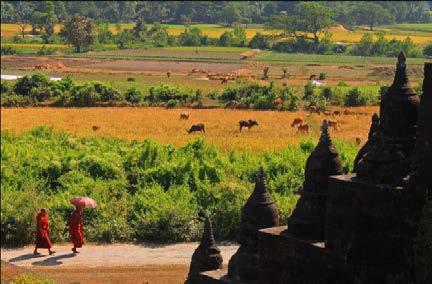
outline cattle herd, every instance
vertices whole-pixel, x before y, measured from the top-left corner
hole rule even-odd
[[[297,133],[301,133],[308,134],[311,127],[306,123],[304,123],[303,117],[296,117],[291,124],[291,127],[297,127]],[[248,119],[250,120],[239,120],[239,131],[241,132],[243,127],[247,127],[249,131],[254,126],[259,126],[257,120]],[[202,122],[197,124],[194,124],[186,131],[190,134],[196,132],[200,132],[205,133],[205,126]],[[323,114],[327,116],[339,116],[342,114],[346,115],[355,114],[359,114],[363,115],[365,113],[355,113],[345,109],[343,112],[335,111],[332,113],[328,111],[324,111]],[[338,131],[338,123],[336,119],[326,119],[329,128],[332,128],[336,131]],[[187,112],[180,112],[180,120],[188,120],[191,115]],[[310,114],[321,114],[315,106],[311,106],[309,109]],[[93,125],[92,128],[94,132],[100,129],[100,126]],[[357,137],[356,140],[356,144],[361,145],[361,139]]]

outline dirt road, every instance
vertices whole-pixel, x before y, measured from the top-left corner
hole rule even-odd
[[[183,283],[187,275],[192,254],[199,243],[181,243],[172,245],[163,245],[145,244],[141,245],[125,244],[103,245],[86,245],[81,249],[79,254],[73,254],[70,250],[70,245],[54,245],[55,255],[49,256],[46,250],[40,250],[41,256],[33,256],[33,246],[16,249],[1,249],[1,259],[26,270],[55,280],[60,283],[179,283]],[[238,248],[237,244],[219,244],[222,253],[225,266]]]

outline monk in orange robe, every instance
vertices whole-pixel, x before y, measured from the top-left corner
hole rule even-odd
[[[50,239],[49,224],[49,220],[48,215],[46,209],[42,208],[38,214],[37,213],[36,222],[37,227],[36,230],[36,244],[34,252],[35,255],[40,254],[37,252],[38,248],[44,248],[48,249],[49,254],[51,255],[55,253],[55,252],[51,250],[52,245]]]
[[[72,242],[74,246],[72,249],[73,253],[78,253],[77,248],[81,248],[84,242],[84,234],[82,222],[83,212],[83,208],[81,207],[76,207],[76,209],[73,213],[70,220],[70,228],[69,230],[71,242]]]

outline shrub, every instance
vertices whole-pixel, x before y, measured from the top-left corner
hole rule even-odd
[[[162,85],[150,87],[149,92],[149,96],[146,98],[148,98],[150,102],[156,102],[154,103],[162,102],[166,102],[170,100],[176,100],[183,103],[187,101],[189,99],[193,100],[193,99],[190,92],[182,89],[178,87],[170,87],[172,86],[162,84]]]
[[[364,106],[368,104],[373,104],[377,103],[378,99],[376,95],[375,97],[368,93],[360,90],[359,88],[355,87],[350,90],[346,99],[345,104],[347,106]]]
[[[1,94],[3,94],[8,93],[12,91],[12,87],[10,83],[6,81],[2,80],[0,84],[1,90]]]
[[[129,82],[134,82],[135,80],[135,78],[133,77],[128,77],[127,80]]]
[[[167,107],[165,108],[174,108],[178,106],[178,101],[174,99],[172,99],[168,101],[165,106]]]
[[[325,80],[326,78],[326,73],[322,72],[319,74],[319,80]]]
[[[423,50],[423,55],[427,56],[432,57],[432,44],[429,44],[425,46]]]
[[[308,81],[304,88],[304,94],[303,99],[307,100],[308,99],[313,96],[314,92],[314,88],[315,88],[311,81]]]
[[[17,53],[16,49],[11,46],[1,46],[1,55],[13,55]]]
[[[226,31],[220,36],[219,41],[219,45],[222,46],[233,46],[235,44],[235,40],[234,35],[233,33],[229,31]]]
[[[142,99],[142,94],[140,90],[135,87],[128,88],[125,94],[125,99],[130,103],[134,104],[138,104]]]
[[[270,42],[267,36],[263,35],[260,33],[256,33],[252,39],[250,40],[249,45],[250,48],[259,49],[269,49],[270,47]]]
[[[40,73],[36,73],[30,77],[29,76],[25,76],[21,78],[18,79],[14,87],[14,91],[17,95],[26,96],[30,96],[32,88],[45,88],[50,86],[50,82],[48,77],[45,75]]]
[[[95,90],[94,85],[90,84],[91,83],[87,83],[81,86],[76,86],[72,89],[70,94],[71,96],[71,102],[70,100],[71,105],[76,106],[95,106],[99,101],[100,103],[100,94]]]
[[[95,91],[100,95],[100,100],[103,102],[118,101],[122,100],[122,97],[118,91],[109,86],[104,85],[100,83],[95,83],[94,86]]]
[[[30,106],[34,104],[34,101],[29,97],[18,96],[18,95],[11,93],[13,94],[8,93],[10,94],[1,94],[1,106],[4,107],[21,107]]]
[[[55,48],[47,48],[44,44],[37,52],[36,54],[39,55],[49,55],[53,54],[56,50]]]
[[[178,40],[179,45],[186,46],[200,46],[201,44],[202,33],[200,29],[196,27],[192,27],[194,28],[186,28],[185,31],[180,34]]]

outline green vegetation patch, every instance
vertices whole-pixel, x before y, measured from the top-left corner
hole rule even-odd
[[[294,193],[302,185],[305,161],[318,141],[306,140],[298,146],[290,146],[282,150],[257,153],[233,151],[225,154],[201,140],[197,140],[178,148],[160,144],[147,140],[142,142],[100,138],[80,138],[64,132],[55,132],[51,129],[40,127],[19,136],[3,131],[1,135],[2,142],[1,153],[1,245],[19,245],[33,243],[36,208],[46,207],[50,215],[51,237],[55,242],[68,240],[67,223],[73,208],[68,200],[75,196],[90,196],[98,202],[98,208],[86,210],[84,223],[87,241],[99,242],[144,241],[174,242],[197,240],[200,235],[199,213],[206,211],[213,217],[215,237],[219,239],[234,239],[238,231],[241,208],[252,191],[258,167],[263,165],[267,177],[269,189],[280,211],[282,222],[286,222],[298,198]],[[350,171],[353,160],[358,150],[356,145],[335,141],[341,155],[345,172]]]

